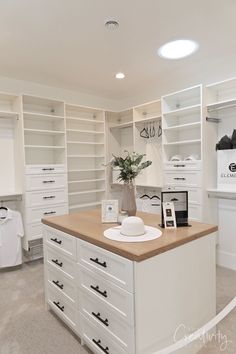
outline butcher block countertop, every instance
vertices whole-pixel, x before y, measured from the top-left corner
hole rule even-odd
[[[101,209],[96,209],[77,213],[52,217],[43,219],[42,222],[46,225],[59,230],[86,241],[119,255],[131,260],[139,262],[172,249],[178,247],[187,243],[215,232],[218,230],[217,226],[190,221],[191,227],[184,227],[168,230],[160,228],[162,232],[162,236],[154,240],[150,241],[135,243],[128,243],[115,241],[105,238],[103,234],[105,230],[111,227],[117,226],[117,224],[101,224]],[[137,215],[142,218],[145,224],[151,226],[159,228],[160,220],[160,215],[138,212]]]

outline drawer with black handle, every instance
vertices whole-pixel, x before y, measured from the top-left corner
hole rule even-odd
[[[76,238],[69,235],[59,230],[57,230],[48,226],[44,227],[45,236],[45,240],[46,244],[47,244],[54,248],[61,253],[69,257],[74,260],[76,260]]]
[[[78,239],[77,242],[78,258],[78,262],[108,280],[113,282],[120,287],[128,291],[133,292],[133,262],[127,259],[103,249],[85,241]]]
[[[88,269],[80,264],[77,264],[77,271],[79,275],[79,284],[80,290],[89,295],[96,301],[99,300],[110,308],[121,316],[122,320],[131,326],[133,325],[134,321],[134,311],[133,294],[117,286],[111,282],[106,280],[96,273]]]
[[[45,255],[47,263],[64,274],[66,274],[70,279],[74,279],[75,275],[75,269],[76,265],[74,261],[68,257],[65,256],[60,253],[56,250],[44,244],[44,247]]]
[[[66,189],[53,189],[45,191],[40,191],[26,192],[25,199],[26,203],[26,207],[32,207],[45,206],[55,204],[62,204],[67,203],[67,194]]]
[[[42,218],[46,218],[51,216],[62,215],[67,213],[68,211],[68,205],[66,204],[54,204],[46,206],[26,208],[26,212],[25,215],[26,219],[26,223],[40,223],[42,219]]]

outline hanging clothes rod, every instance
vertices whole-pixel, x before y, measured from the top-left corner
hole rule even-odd
[[[208,194],[209,199],[210,198],[219,199],[234,200],[236,200],[236,196],[234,197],[221,196],[217,195],[213,195],[209,193]]]
[[[14,198],[9,199],[8,200],[6,196],[6,199],[0,199],[0,203],[2,204],[3,203],[11,202],[22,201],[22,197],[20,196],[18,197],[17,197],[13,199]]]
[[[221,119],[212,117],[206,117],[206,121],[216,123],[220,123],[221,121]]]

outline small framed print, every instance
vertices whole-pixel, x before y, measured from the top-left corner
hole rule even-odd
[[[119,209],[118,206],[118,200],[103,200],[102,203],[102,223],[113,223],[117,222],[118,218]]]
[[[163,202],[163,209],[164,223],[164,227],[167,228],[176,228],[176,220],[174,204],[173,202]]]

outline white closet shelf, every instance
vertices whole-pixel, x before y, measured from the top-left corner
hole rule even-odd
[[[105,189],[92,189],[94,190],[90,190],[75,192],[71,192],[67,193],[70,195],[68,196],[80,195],[85,194],[98,193],[105,192]]]
[[[166,116],[172,116],[181,115],[181,116],[189,114],[194,113],[198,110],[199,110],[201,106],[200,104],[196,104],[196,105],[187,106],[182,108],[177,109],[165,112],[163,112],[163,115]]]
[[[70,210],[82,208],[94,206],[101,205],[101,201],[97,201],[97,202],[86,203],[82,204],[71,205],[69,208]]]
[[[26,128],[23,130],[27,133],[29,133],[41,135],[54,135],[65,134],[64,131],[47,130],[39,129],[30,129]]]
[[[71,155],[67,155],[68,158],[103,158],[106,156],[102,155],[84,155],[78,154],[75,154]]]
[[[75,132],[80,133],[95,134],[104,134],[104,131],[94,131],[88,130],[72,129],[67,129],[67,132]]]
[[[105,171],[105,168],[98,168],[96,169],[69,169],[68,172],[92,172],[101,171]]]
[[[169,146],[182,145],[193,144],[197,144],[201,143],[201,139],[194,139],[196,140],[191,140],[179,141],[167,143],[165,143],[162,145]]]
[[[61,119],[59,120],[64,119],[62,120],[66,119],[62,116],[53,115],[40,113],[27,111],[24,111],[23,113],[25,117],[25,118],[34,119],[38,117],[40,117],[40,119],[56,119],[54,120]]]
[[[100,120],[96,120],[77,117],[66,116],[66,119],[71,120],[73,120],[86,123],[104,124],[104,121]]]
[[[233,99],[225,100],[212,103],[207,105],[207,107],[208,111],[212,111],[226,108],[230,108],[230,106],[235,106],[236,104],[236,98]]]
[[[81,180],[69,181],[68,184],[74,184],[85,183],[94,182],[98,182],[105,181],[105,178],[101,178],[99,179],[87,179]]]
[[[122,123],[118,125],[111,126],[110,129],[120,129],[130,127],[133,125],[133,122],[124,122],[126,123]]]
[[[96,142],[87,142],[73,141],[67,141],[67,144],[73,144],[88,145],[104,145],[104,143]]]
[[[161,120],[161,115],[155,115],[151,116],[147,116],[146,118],[139,119],[134,121],[135,124],[139,124],[138,123],[142,124],[146,122],[151,122],[149,121],[157,120],[157,121]]]
[[[201,122],[200,121],[198,122],[190,123],[178,125],[165,128],[162,129],[165,131],[171,131],[178,130],[182,129],[180,130],[185,130],[193,128],[196,128],[201,126]]]
[[[36,145],[25,145],[25,148],[38,148],[42,149],[40,148],[45,149],[65,149],[65,147],[63,146],[52,146]]]
[[[212,188],[207,189],[207,190],[209,197],[227,199],[236,199],[236,189],[228,190],[213,188]]]
[[[0,118],[18,118],[19,114],[20,113],[8,111],[0,111]]]

